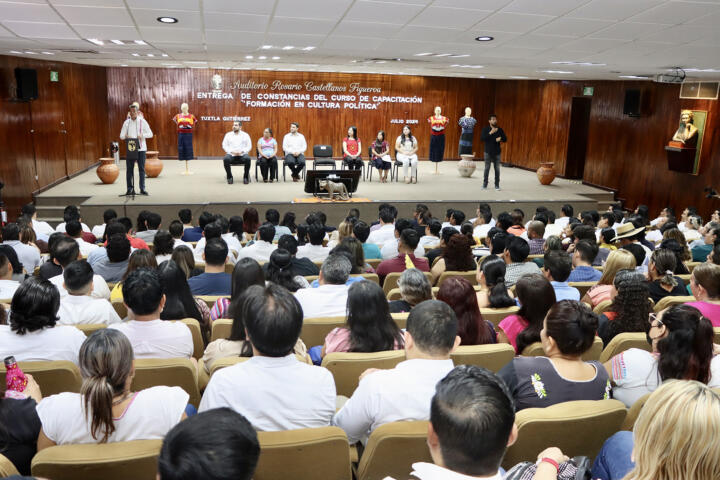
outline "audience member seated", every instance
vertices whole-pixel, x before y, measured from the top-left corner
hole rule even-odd
[[[245,300],[244,295],[248,288],[253,285],[264,287],[265,284],[263,280],[261,283],[250,283],[243,287],[239,288],[239,293],[233,296],[231,303],[227,306],[224,318],[230,318],[233,320],[229,337],[225,339],[218,339],[211,342],[206,347],[202,360],[205,371],[209,374],[215,361],[221,358],[234,356],[249,357],[253,356],[253,351],[249,341],[246,339],[246,331],[242,315],[242,305]],[[307,348],[299,337],[294,347],[294,353],[301,357],[308,357]],[[248,263],[246,271],[254,271],[250,264]],[[251,259],[245,259],[244,262],[251,262]]]
[[[73,262],[81,258],[78,244],[72,239],[63,235],[63,237],[57,239],[53,239],[51,257],[52,255],[54,264],[60,267],[60,273],[50,278],[49,281],[55,285],[58,289],[62,298],[68,295],[68,293],[64,286],[63,269]],[[111,292],[105,280],[100,275],[94,274],[92,279],[93,285],[91,296],[108,300],[111,298]]]
[[[9,260],[4,254],[0,253],[0,300],[10,300],[20,286],[20,282],[13,280],[12,281],[13,271],[12,265]]]
[[[370,264],[366,263],[362,245],[355,237],[345,237],[336,248],[347,250],[350,254],[353,267],[352,274],[362,274],[366,273],[371,274],[376,272]]]
[[[527,230],[529,249],[529,255],[540,255],[544,254],[544,247],[545,241],[544,237],[545,233],[545,225],[542,221],[534,220],[529,223]]]
[[[51,282],[30,276],[16,291],[11,303],[8,325],[0,325],[0,355],[4,358],[12,355],[19,361],[67,360],[77,364],[79,348],[86,336],[79,330],[69,326],[57,326],[58,312],[60,305],[60,294]]]
[[[685,228],[684,228],[683,232],[688,242],[689,243],[702,238],[702,234],[699,231],[702,225],[702,218],[697,215],[689,215],[684,223]]]
[[[633,223],[628,222],[619,226],[617,230],[617,236],[612,240],[618,242],[622,249],[623,248],[629,249],[632,253],[633,249],[627,248],[631,245],[636,245],[642,247],[644,254],[644,262],[638,262],[638,267],[647,267],[647,262],[652,251],[652,250],[640,242],[640,238],[644,239],[644,234],[645,226],[636,227]],[[637,261],[639,254],[635,254]]]
[[[2,227],[2,245],[11,247],[15,252],[20,264],[27,274],[33,274],[35,268],[40,266],[42,262],[39,249],[33,245],[23,244],[20,240],[20,229],[17,223],[9,223]]]
[[[610,383],[608,374],[602,364],[596,361],[584,362],[581,357],[592,346],[597,328],[597,316],[583,304],[569,300],[563,300],[553,305],[547,314],[540,334],[542,346],[546,356],[534,357],[517,357],[498,373],[508,386],[515,400],[517,410],[546,407],[559,403],[577,400],[601,400],[610,398]]]
[[[381,255],[384,260],[395,258],[398,254],[398,250],[399,238],[403,230],[409,228],[413,228],[411,222],[406,219],[402,218],[396,220],[394,226],[394,238],[386,240],[381,249]],[[418,244],[414,251],[414,255],[417,257],[425,257],[425,250],[423,246],[419,244],[419,239]],[[420,237],[418,234],[418,240]]]
[[[293,351],[302,329],[303,311],[297,300],[285,289],[272,283],[265,287],[253,286],[248,289],[239,313],[244,322],[246,332],[253,351],[253,357],[242,363],[216,371],[206,389],[199,407],[200,412],[221,407],[228,407],[245,416],[257,431],[271,431],[328,426],[335,410],[336,392],[333,377],[328,370],[298,361]]]
[[[69,237],[74,239],[78,244],[80,249],[80,253],[83,257],[87,257],[92,250],[99,248],[95,243],[89,243],[82,239],[82,228],[80,224],[77,220],[72,220],[66,223],[66,232]]]
[[[437,294],[437,299],[446,303],[452,308],[458,321],[458,335],[461,339],[461,345],[476,345],[497,343],[497,335],[492,323],[482,318],[473,286],[468,280],[460,277],[450,277],[442,283]]]
[[[597,243],[596,231],[595,228],[589,225],[576,224],[572,229],[572,236],[573,242],[569,247],[567,252],[572,253],[574,250],[575,246],[579,241],[586,240],[592,243]],[[599,248],[598,253],[592,263],[595,266],[600,266],[604,264],[611,250],[604,248]],[[617,238],[613,238],[613,242],[617,241]]]
[[[424,235],[420,237],[419,244],[421,247],[436,248],[439,246],[440,240],[440,233],[442,225],[439,221],[435,219],[431,219],[425,227]]]
[[[37,209],[33,203],[29,203],[22,206],[21,212],[21,216],[28,218],[31,222],[31,226],[38,236],[49,236],[56,231],[46,222],[37,220]]]
[[[419,270],[415,268],[405,269],[398,279],[398,287],[401,296],[401,300],[394,300],[389,302],[389,309],[391,313],[406,313],[411,311],[414,306],[426,300],[432,299],[432,287],[426,276]]]
[[[481,367],[462,365],[455,368],[437,384],[435,393],[431,401],[430,418],[427,441],[433,463],[417,462],[412,464],[412,476],[422,480],[443,479],[469,479],[502,480],[500,465],[507,448],[516,442],[518,432],[514,423],[515,413],[512,397],[503,382],[491,372]]]
[[[159,230],[154,237],[152,251],[155,256],[157,264],[159,264],[170,259],[173,253],[175,241],[168,230]]]
[[[302,288],[309,288],[311,284],[302,276],[296,275],[292,263],[293,257],[287,250],[278,248],[270,255],[270,261],[262,266],[265,272],[265,276],[268,282],[272,282],[284,287],[288,290],[293,293]]]
[[[130,391],[134,374],[134,361],[133,348],[127,338],[119,332],[112,329],[102,329],[92,333],[84,342],[80,350],[80,371],[83,381],[80,393],[65,392],[47,397],[38,405],[37,410],[42,426],[38,441],[38,451],[57,445],[107,443],[137,440],[162,439],[168,431],[186,417],[185,411],[188,405],[189,395],[180,387],[157,386],[136,392]]]
[[[490,229],[495,226],[495,221],[492,217],[492,211],[488,203],[481,203],[476,210],[476,218],[470,220],[474,227],[473,236],[481,239],[486,237]]]
[[[379,215],[379,226],[375,229],[371,228],[371,230],[367,242],[381,246],[385,243],[395,238],[394,232],[395,230],[394,223],[397,216],[397,209],[391,205],[387,205],[380,208]]]
[[[353,236],[361,242],[362,244],[364,255],[366,259],[381,259],[382,257],[380,250],[377,244],[367,242],[370,232],[370,228],[364,221],[358,221],[353,226]]]
[[[551,284],[555,292],[556,301],[567,300],[571,300],[580,301],[580,293],[578,289],[569,285],[567,280],[572,270],[572,260],[569,255],[561,251],[549,251],[544,256],[544,265],[542,271],[544,276]]]
[[[543,327],[543,322],[547,313],[556,302],[555,292],[549,281],[539,273],[522,276],[516,285],[516,295],[521,308],[516,314],[505,317],[498,325],[498,342],[511,344],[519,355],[528,346],[541,340],[540,332]]]
[[[473,271],[477,269],[477,265],[472,250],[472,245],[471,241],[467,236],[460,234],[455,234],[449,240],[445,246],[442,255],[432,268],[431,272],[433,284],[436,284],[442,274],[446,271]]]
[[[120,324],[114,324],[107,327],[116,329],[123,333],[129,339],[136,358],[171,358],[180,357],[191,358],[193,351],[193,342],[190,329],[182,322],[168,322],[160,319],[166,300],[162,290],[162,285],[157,270],[148,268],[141,268],[130,273],[123,283],[123,297],[131,320]]]
[[[93,298],[91,294],[93,287],[93,270],[85,260],[79,260],[69,264],[63,271],[63,288],[66,292],[66,296],[61,296],[57,325],[95,324],[111,324],[121,322],[120,318],[109,301],[103,298]]]
[[[646,255],[646,252],[642,245],[638,243],[633,243],[622,246],[621,248],[630,252],[635,258],[637,266],[635,270],[639,272],[647,275],[647,264],[649,260],[649,255]]]
[[[649,299],[649,290],[644,275],[636,271],[628,270],[621,270],[615,275],[614,288],[617,293],[607,311],[599,317],[597,334],[603,341],[605,346],[618,334],[625,332],[646,332],[648,328],[648,318],[653,309]]]
[[[701,245],[695,246],[691,249],[692,261],[697,262],[702,262],[706,261],[707,257],[712,251],[714,245],[717,240],[720,239],[720,228],[709,228],[703,236],[703,244]]]
[[[376,270],[382,284],[385,278],[389,273],[398,272],[402,272],[409,268],[416,268],[422,271],[426,272],[430,271],[428,260],[421,257],[417,257],[414,253],[418,246],[419,238],[416,231],[410,227],[401,232],[398,245],[398,255],[394,258],[382,261]]]
[[[178,211],[178,219],[182,222],[184,231],[181,239],[186,242],[198,242],[202,236],[204,226],[208,223],[214,221],[214,217],[208,212],[203,212],[199,218],[199,226],[192,226],[193,217],[190,209],[185,208]]]
[[[154,255],[151,251],[138,249],[131,254],[129,259],[127,268],[121,281],[116,283],[112,291],[110,300],[114,302],[123,300],[123,283],[130,273],[140,268],[146,268],[157,269],[158,265]]]
[[[713,263],[703,263],[694,268],[690,278],[690,290],[697,301],[688,303],[698,309],[705,317],[709,319],[714,327],[720,327],[720,266]]]
[[[678,229],[673,229],[666,232],[667,237],[664,237],[658,248],[664,248],[669,249],[675,253],[677,260],[676,268],[674,273],[682,275],[691,273],[684,262],[689,262],[692,257],[682,234]],[[679,243],[681,239],[683,243]]]
[[[31,461],[37,450],[37,442],[41,427],[40,420],[37,414],[37,405],[42,401],[42,394],[38,384],[31,375],[26,373],[28,382],[22,393],[13,391],[7,392],[2,388],[2,396],[0,396],[0,423],[3,427],[0,431],[0,453],[12,463],[21,475],[29,476],[31,469]],[[26,478],[15,475],[7,478]],[[4,322],[4,310],[0,315]]]
[[[673,275],[676,265],[676,257],[674,253],[667,249],[658,249],[653,251],[648,266],[648,282],[649,296],[656,304],[663,298],[667,296],[686,296],[687,292],[683,280]]]
[[[182,238],[184,231],[182,222],[178,220],[174,220],[169,224],[168,230],[170,234],[174,241],[173,244],[173,250],[181,246],[185,246],[192,250],[193,248],[192,244],[182,240]]]
[[[438,258],[442,256],[444,249],[447,244],[452,236],[457,234],[459,232],[453,227],[446,227],[441,229],[440,236],[440,241],[436,248],[434,248],[429,251],[425,253],[429,266],[433,264],[436,258]]]
[[[181,320],[187,318],[193,318],[199,322],[205,338],[209,340],[211,325],[210,310],[205,301],[198,298],[194,298],[191,292],[183,271],[174,261],[169,260],[160,264],[158,269],[163,293],[165,297],[165,305],[159,317],[163,320]]]
[[[524,220],[524,212],[519,209],[513,209],[511,214],[512,224],[506,231],[510,234],[517,236],[519,236],[525,233]]]
[[[64,208],[63,217],[64,221],[56,226],[55,232],[66,233],[66,223],[72,220],[77,220],[81,225],[83,232],[85,232],[83,239],[89,243],[95,243],[97,240],[91,232],[90,228],[84,223],[82,221],[78,207],[74,205],[69,205]]]
[[[201,262],[203,261],[203,255],[207,242],[213,239],[226,239],[222,238],[223,230],[220,221],[214,221],[205,225],[202,238],[197,243],[193,250],[196,261]],[[228,262],[234,264],[236,261],[235,253],[232,253],[228,243]],[[239,251],[240,247],[236,247],[236,251]]]
[[[64,233],[54,232],[49,237],[47,242],[49,255],[40,267],[38,271],[38,277],[48,280],[62,273],[62,268],[55,260],[53,253],[53,249],[57,241],[62,238],[68,238]],[[22,268],[19,264],[17,257],[13,249],[6,246],[0,245],[0,253],[6,255],[11,260],[11,264],[13,267],[13,272],[21,272]],[[13,258],[10,258],[7,253],[11,253]],[[18,266],[18,270],[16,270],[16,265]]]
[[[271,223],[266,223],[259,227],[255,235],[255,241],[251,245],[247,245],[238,252],[237,259],[247,258],[251,258],[259,262],[266,262],[269,260],[270,254],[278,247],[272,243],[275,233],[275,228]]]
[[[635,270],[636,266],[635,257],[628,250],[620,249],[611,251],[604,266],[602,274],[596,285],[590,288],[582,299],[582,302],[589,304],[593,308],[607,300],[611,300],[617,293],[614,286],[614,282],[617,272],[624,270]]]
[[[346,238],[352,237],[353,233],[353,227],[357,219],[353,217],[348,217],[338,225],[338,229],[328,234],[328,239],[327,246],[331,248],[337,246],[340,242]]]
[[[476,277],[480,289],[476,295],[479,308],[507,308],[516,305],[512,291],[506,287],[505,282],[506,265],[504,261],[495,255],[487,255],[478,265]]]
[[[326,232],[323,226],[318,223],[309,224],[308,233],[307,231],[309,242],[297,248],[297,252],[296,257],[301,258],[306,258],[314,262],[320,262],[325,260],[328,256],[331,250],[331,248],[327,246],[323,246],[323,242]]]
[[[616,234],[615,230],[612,228],[603,228],[600,232],[600,237],[598,241],[599,243],[598,247],[607,249],[611,252],[617,250],[617,246],[614,244],[613,240]]]
[[[526,274],[540,273],[540,270],[535,263],[526,261],[529,254],[529,246],[527,242],[521,238],[513,236],[506,237],[506,244],[502,256],[506,264],[505,283],[507,287],[511,287],[516,284],[519,278]]]
[[[113,209],[106,209],[103,213],[103,224],[94,226],[92,227],[91,232],[98,239],[104,236],[105,229],[108,223],[112,220],[118,218],[117,212]]]
[[[220,318],[232,318],[229,314],[230,305],[238,301],[240,297],[250,285],[265,285],[265,275],[261,266],[254,260],[250,258],[244,258],[237,262],[233,270],[230,281],[231,295],[229,299],[224,297],[217,300],[211,311],[211,319],[214,321]]]
[[[613,398],[621,401],[629,407],[644,395],[655,390],[663,382],[670,379],[687,380],[695,380],[713,387],[720,387],[720,356],[714,355],[712,324],[697,309],[686,304],[674,306],[650,316],[648,338],[652,346],[652,353],[642,349],[634,348],[625,351],[615,356],[604,365],[613,383]]]
[[[365,282],[354,283],[348,290],[346,327],[333,329],[326,337],[321,356],[335,352],[376,352],[403,348],[403,337],[402,333],[391,316],[386,298],[382,288],[373,282]]]
[[[201,478],[205,480],[252,480],[260,453],[260,447],[256,432],[246,418],[228,408],[219,408],[195,415],[173,427],[165,437],[158,461],[158,473],[157,480],[195,480]]]
[[[128,266],[131,249],[130,243],[125,234],[113,234],[108,239],[107,245],[105,250],[108,255],[95,261],[88,260],[93,269],[94,273],[101,276],[107,282],[111,282],[115,283],[122,280]]]
[[[652,394],[640,412],[633,431],[620,431],[607,440],[595,460],[592,470],[592,478],[601,480],[628,479],[677,480],[707,480],[720,478],[720,449],[712,448],[717,440],[717,432],[720,428],[720,396],[699,382],[671,380],[665,383]],[[548,467],[552,476],[542,477],[552,480],[556,478],[552,467]]]
[[[286,250],[292,256],[291,263],[292,269],[295,275],[306,276],[319,275],[319,268],[313,261],[308,258],[297,258],[298,244],[298,240],[291,235],[282,235],[278,241],[277,248]],[[262,267],[267,271],[267,264]]]
[[[179,247],[174,249],[171,259],[176,262],[183,272],[188,280],[191,277],[199,275],[203,273],[205,269],[196,268],[196,266],[192,249],[182,245]]]
[[[295,295],[302,308],[303,318],[345,316],[348,292],[347,282],[352,268],[351,262],[347,256],[340,254],[334,254],[327,257],[320,270],[317,288],[306,288],[298,290]]]
[[[430,415],[430,404],[437,382],[454,368],[449,354],[461,343],[457,333],[457,320],[451,308],[442,301],[428,300],[416,306],[409,314],[404,339],[406,360],[389,370],[368,369],[361,375],[359,384],[352,396],[333,417],[333,423],[345,431],[351,444],[361,441],[365,442],[374,429],[385,423],[410,420],[428,420]]]
[[[573,268],[567,280],[569,282],[591,282],[598,281],[602,276],[602,272],[592,267],[592,263],[597,254],[599,249],[596,243],[584,240],[577,243],[572,258],[572,264]]]
[[[224,240],[217,238],[210,240],[206,246],[203,255],[203,259],[206,264],[204,273],[192,277],[187,280],[193,295],[230,295],[231,291],[231,278],[230,274],[225,273],[225,265],[228,259],[228,247]]]

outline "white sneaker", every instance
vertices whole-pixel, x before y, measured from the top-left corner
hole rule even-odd
[[[495,187],[496,192],[497,191],[500,191],[501,190],[500,187]]]

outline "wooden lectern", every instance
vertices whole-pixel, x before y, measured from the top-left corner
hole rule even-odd
[[[681,142],[675,141],[670,141],[667,146],[665,146],[669,170],[684,173],[694,173],[695,161],[696,153],[697,149],[686,145]]]

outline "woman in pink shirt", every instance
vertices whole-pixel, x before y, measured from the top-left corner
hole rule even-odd
[[[697,301],[686,304],[696,308],[702,313],[704,317],[708,318],[714,327],[720,327],[720,266],[713,263],[706,262],[695,267],[691,274],[690,281],[690,288]]]
[[[349,289],[347,303],[347,326],[333,329],[326,337],[321,356],[334,352],[376,352],[388,350],[402,349],[404,345],[403,335],[391,315],[386,297],[381,287],[372,281],[360,281],[352,284]]]
[[[520,278],[516,284],[516,294],[521,307],[516,315],[512,315],[503,319],[498,326],[498,343],[510,343],[519,355],[525,347],[535,342],[539,342],[544,319],[547,313],[556,302],[555,292],[549,281],[540,274],[529,274]]]

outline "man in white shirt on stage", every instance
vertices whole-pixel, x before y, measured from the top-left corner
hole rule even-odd
[[[137,150],[137,159],[131,159],[129,154],[127,157],[126,186],[127,186],[126,195],[134,194],[134,166],[137,161],[140,181],[140,195],[149,195],[145,188],[145,164],[147,148],[146,139],[151,138],[153,134],[147,121],[142,116],[138,116],[139,107],[135,103],[130,105],[129,110],[129,116],[123,124],[120,135],[121,140],[128,140],[128,147],[131,143]]]
[[[222,147],[226,154],[223,159],[228,184],[233,184],[233,178],[231,170],[231,165],[244,165],[244,171],[243,184],[249,184],[249,172],[251,159],[248,155],[252,145],[250,137],[246,132],[242,131],[242,121],[234,121],[232,131],[227,133],[224,138],[222,143]]]
[[[295,182],[299,181],[299,175],[305,165],[305,160],[304,153],[307,149],[307,144],[304,136],[298,132],[299,125],[293,121],[290,126],[290,132],[284,136],[282,147],[285,155],[284,162],[290,168],[293,180]]]

